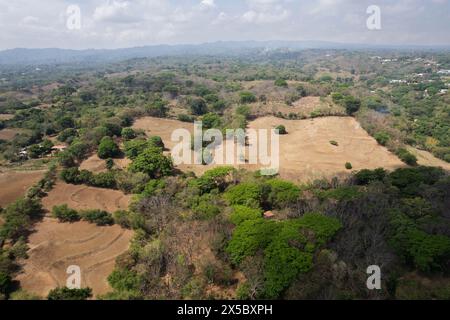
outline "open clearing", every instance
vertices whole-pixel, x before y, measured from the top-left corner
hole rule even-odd
[[[412,147],[408,147],[408,150],[417,157],[419,165],[428,166],[441,167],[446,170],[450,170],[450,163],[435,157],[434,155],[429,152],[422,150],[417,149]]]
[[[391,170],[405,166],[402,162],[385,148],[379,145],[360,125],[353,117],[326,117],[307,120],[286,120],[273,117],[263,117],[251,122],[248,127],[255,129],[270,129],[283,124],[286,128],[289,134],[280,136],[280,176],[285,179],[304,182],[322,178],[343,177],[350,173],[345,168],[345,162],[351,162],[353,170],[372,169],[382,167]],[[331,145],[330,141],[336,141],[338,146]]]
[[[13,202],[19,198],[25,195],[26,191],[43,177],[45,171],[7,171],[5,172],[0,172],[0,206],[4,207],[9,204]]]
[[[123,229],[117,225],[105,227],[101,227],[83,221],[74,223],[59,223],[56,219],[46,218],[35,226],[35,232],[29,236],[29,258],[24,260],[23,271],[17,278],[22,288],[32,293],[45,297],[52,288],[64,286],[69,275],[65,272],[69,266],[74,265],[79,266],[81,270],[81,287],[92,287],[94,296],[107,293],[111,290],[107,278],[114,268],[116,258],[127,250],[131,239],[133,235],[132,231]]]
[[[380,145],[366,132],[354,118],[348,117],[326,117],[304,120],[287,120],[271,116],[265,116],[249,122],[249,128],[256,129],[272,129],[281,124],[286,127],[288,134],[280,136],[280,174],[282,178],[298,182],[306,182],[322,178],[345,177],[352,171],[344,169],[346,162],[350,162],[354,170],[373,169],[381,167],[391,170],[405,166],[396,156]],[[145,130],[149,136],[154,135],[161,136],[167,148],[171,149],[176,144],[171,141],[171,134],[175,129],[184,128],[193,133],[193,124],[172,120],[147,117],[137,120],[134,128]],[[178,168],[183,171],[194,171],[198,176],[213,166],[190,165],[183,165]],[[262,167],[255,165],[241,165],[240,167],[256,171]],[[331,145],[330,141],[338,141],[338,146]]]
[[[127,209],[132,196],[123,194],[121,191],[90,187],[83,185],[74,185],[58,182],[50,192],[47,197],[43,198],[42,202],[45,209],[51,212],[53,206],[65,204],[74,209],[79,210],[98,209],[107,211],[112,213],[118,210],[125,210]]]
[[[0,140],[4,140],[8,141],[13,139],[19,132],[19,131],[15,129],[11,129],[8,128],[0,130]]]
[[[86,170],[90,171],[94,173],[98,173],[107,172],[106,161],[102,159],[99,158],[97,154],[95,154],[90,157],[84,161],[82,163],[80,166],[80,170]],[[131,162],[129,159],[123,158],[125,159],[113,159],[116,168],[122,169],[126,169]]]
[[[14,118],[14,115],[12,114],[0,114],[0,120],[9,120]]]

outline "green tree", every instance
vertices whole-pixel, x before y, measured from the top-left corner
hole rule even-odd
[[[140,172],[148,174],[152,178],[158,178],[169,175],[173,172],[173,165],[172,160],[168,157],[164,156],[161,148],[151,147],[146,149],[135,158],[130,167],[131,172]]]
[[[98,156],[102,159],[112,158],[116,157],[120,154],[120,150],[118,146],[111,137],[107,136],[101,140],[101,141],[98,148]]]
[[[52,216],[62,222],[74,222],[80,220],[80,217],[77,211],[73,209],[69,208],[67,204],[66,204],[58,206],[54,206],[52,210]]]
[[[70,289],[66,287],[62,287],[64,288],[56,288],[50,291],[47,297],[48,300],[86,300],[91,297],[92,297],[92,289],[88,288],[76,289]]]

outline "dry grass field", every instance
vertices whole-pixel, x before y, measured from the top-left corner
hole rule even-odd
[[[59,223],[56,219],[44,218],[44,220],[36,225],[34,232],[29,238],[29,258],[23,262],[23,271],[17,278],[22,288],[32,293],[45,297],[52,288],[64,286],[69,275],[65,272],[69,266],[74,265],[79,266],[81,270],[81,287],[92,287],[94,296],[107,293],[111,289],[107,281],[108,275],[113,271],[116,258],[127,250],[131,239],[133,235],[132,231],[123,229],[117,225],[105,227],[101,227],[83,221],[74,223]]]
[[[19,131],[15,129],[11,129],[8,128],[0,130],[0,140],[3,140],[8,141],[13,139],[19,132]]]
[[[44,176],[45,171],[11,171],[1,172],[0,170],[0,206],[4,207],[9,204],[21,197],[24,196],[28,189],[40,180]]]
[[[380,167],[392,170],[405,165],[396,156],[380,145],[364,130],[354,118],[348,117],[326,117],[304,120],[287,120],[271,116],[257,118],[249,123],[249,128],[256,129],[271,129],[282,124],[287,128],[288,134],[280,137],[280,177],[297,182],[306,182],[321,178],[344,177],[351,172],[345,168],[346,162],[351,162],[353,170],[368,169],[374,169]],[[193,131],[193,124],[172,120],[146,117],[136,121],[134,128],[145,130],[149,136],[154,135],[161,136],[166,145],[170,150],[175,144],[170,140],[173,130],[183,128]],[[211,166],[191,165],[183,165],[178,168],[183,171],[192,171],[199,175],[212,168]],[[257,170],[262,167],[255,165],[241,165],[241,167],[251,170]],[[333,146],[329,141],[336,141],[339,146]]]
[[[80,166],[80,170],[87,170],[92,172],[95,173],[107,172],[107,169],[105,160],[99,158],[97,154],[95,154],[90,157],[84,161],[82,163]],[[131,162],[129,159],[123,158],[125,159],[114,159],[114,163],[116,168],[122,169],[126,169]]]
[[[70,207],[77,210],[98,209],[107,211],[112,213],[118,210],[126,210],[132,197],[124,194],[120,191],[90,187],[82,185],[74,185],[58,182],[53,189],[42,201],[43,205],[46,210],[51,211],[54,206],[59,205],[66,204]]]

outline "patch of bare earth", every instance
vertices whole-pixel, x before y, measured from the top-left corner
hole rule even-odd
[[[14,118],[14,115],[10,114],[0,114],[0,120],[9,120]]]
[[[441,167],[446,170],[450,170],[450,163],[435,157],[434,155],[427,151],[417,149],[412,147],[408,147],[407,149],[413,154],[417,157],[419,166],[420,165],[426,166]]]
[[[4,207],[18,199],[26,194],[27,190],[40,180],[43,176],[46,171],[11,171],[1,172],[0,170],[0,206]]]
[[[304,120],[287,120],[271,116],[265,116],[249,122],[249,128],[256,129],[271,129],[283,124],[286,128],[289,134],[280,136],[280,174],[282,178],[298,182],[308,182],[316,179],[337,177],[346,178],[351,171],[345,169],[345,163],[350,162],[354,170],[371,169],[382,167],[391,170],[405,166],[398,158],[384,147],[380,146],[360,125],[353,117],[326,117]],[[157,135],[161,137],[169,149],[173,148],[176,143],[171,141],[171,134],[176,129],[183,128],[193,132],[193,124],[172,120],[147,117],[137,120],[134,128],[145,130],[148,135]],[[182,165],[177,168],[183,171],[194,171],[198,176],[215,166],[191,165]],[[260,165],[243,164],[235,166],[253,171],[261,169]],[[330,141],[337,141],[339,146],[333,146]],[[221,146],[215,150],[220,151]]]
[[[80,166],[80,170],[87,170],[92,172],[95,173],[107,172],[107,169],[105,160],[99,158],[97,154],[95,154],[90,157],[84,161],[82,163]],[[124,158],[122,159],[115,159],[113,160],[116,168],[122,169],[126,169],[129,165],[132,162],[128,159]]]
[[[0,140],[4,140],[8,141],[14,139],[14,138],[18,133],[19,135],[19,131],[15,129],[11,129],[8,128],[0,130]]]
[[[59,205],[66,204],[70,207],[77,210],[82,210],[95,209],[104,210],[112,213],[118,210],[125,210],[127,209],[132,196],[126,195],[120,191],[90,187],[83,185],[74,185],[58,182],[54,187],[42,201],[44,208],[50,212],[54,206]]]
[[[45,297],[52,288],[65,286],[68,276],[66,272],[67,268],[72,265],[79,266],[81,270],[81,287],[92,287],[94,296],[107,293],[111,290],[107,278],[114,268],[116,258],[127,250],[131,239],[133,235],[132,231],[123,229],[117,225],[102,227],[82,221],[74,223],[61,223],[54,219],[44,217],[44,220],[36,225],[34,232],[29,238],[29,258],[23,261],[23,272],[19,274],[17,278],[22,288],[32,293]]]
[[[405,166],[398,158],[384,147],[380,146],[360,125],[353,117],[326,117],[307,120],[286,120],[273,117],[263,117],[251,122],[248,127],[255,129],[270,129],[283,124],[286,128],[289,134],[280,136],[280,176],[285,179],[302,182],[312,181],[321,178],[344,177],[348,175],[350,171],[345,169],[346,162],[351,162],[353,170],[372,169],[382,167],[391,170]],[[331,145],[330,141],[336,141],[338,146]]]

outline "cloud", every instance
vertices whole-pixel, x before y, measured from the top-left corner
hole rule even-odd
[[[283,7],[284,0],[246,0],[250,10],[246,11],[242,16],[242,20],[247,23],[253,23],[260,24],[273,23],[283,21],[290,17],[290,12]]]
[[[215,1],[213,0],[202,0],[201,3],[201,5],[208,8],[212,8],[216,7]]]

